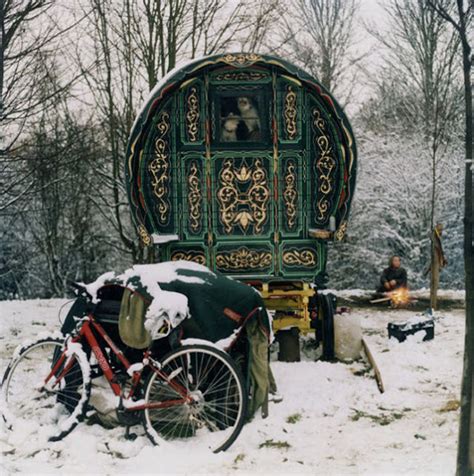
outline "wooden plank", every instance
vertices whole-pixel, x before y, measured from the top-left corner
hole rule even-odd
[[[370,364],[374,371],[375,377],[380,394],[385,392],[382,378],[380,371],[370,350],[367,343],[363,337],[362,340],[362,345],[365,353]]]
[[[387,302],[391,300],[393,298],[389,297],[383,297],[385,298],[381,298],[370,300],[370,303],[376,303]]]

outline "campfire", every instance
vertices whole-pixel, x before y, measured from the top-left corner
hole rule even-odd
[[[410,296],[408,288],[399,288],[395,290],[387,293],[393,306],[396,307],[403,306],[409,304],[410,300]]]
[[[410,295],[408,288],[404,287],[391,291],[383,293],[385,297],[376,299],[369,301],[372,303],[379,303],[386,302],[390,301],[392,307],[402,307],[408,305],[413,300]]]

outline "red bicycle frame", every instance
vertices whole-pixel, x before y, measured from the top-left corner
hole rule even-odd
[[[149,349],[144,352],[142,363],[145,365],[139,370],[133,371],[131,376],[132,380],[130,390],[127,396],[122,395],[122,389],[119,383],[115,379],[115,375],[110,365],[108,358],[104,353],[92,329],[94,329],[110,348],[119,360],[128,374],[131,366],[130,362],[124,355],[122,351],[113,341],[100,324],[95,319],[91,313],[84,319],[77,335],[71,338],[72,343],[80,342],[84,340],[87,342],[112,390],[116,396],[121,397],[127,400],[133,397],[140,381],[144,366],[150,367],[161,379],[169,384],[182,398],[146,404],[142,403],[132,404],[124,410],[135,411],[143,410],[147,408],[165,408],[176,405],[193,402],[193,400],[186,388],[170,379],[168,377],[151,358]],[[45,384],[52,378],[61,367],[67,358],[67,347],[58,360],[45,380]],[[56,378],[53,387],[61,381],[74,364],[74,359],[71,359]]]

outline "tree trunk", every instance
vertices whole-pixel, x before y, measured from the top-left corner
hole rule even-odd
[[[474,383],[473,346],[474,336],[473,332],[474,316],[474,250],[473,241],[474,237],[473,230],[474,223],[473,214],[473,183],[472,179],[473,155],[472,93],[470,71],[471,73],[471,49],[467,39],[467,26],[462,16],[462,0],[458,0],[458,6],[460,15],[461,29],[465,32],[462,39],[465,106],[465,151],[466,159],[465,184],[464,248],[466,300],[466,321],[465,344],[463,376],[461,392],[461,410],[457,465],[457,473],[462,476],[474,473],[474,413],[472,396]]]

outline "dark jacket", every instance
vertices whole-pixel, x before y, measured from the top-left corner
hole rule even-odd
[[[394,280],[396,281],[396,288],[403,287],[407,287],[407,273],[405,269],[401,267],[397,268],[387,267],[389,268],[384,269],[380,280],[381,285],[380,288],[381,291],[385,291],[384,284],[389,281]]]

